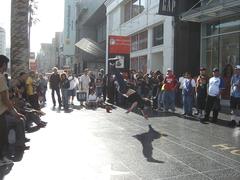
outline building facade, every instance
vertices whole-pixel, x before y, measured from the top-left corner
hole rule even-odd
[[[0,54],[6,55],[6,33],[4,29],[5,28],[0,27]]]
[[[105,0],[97,0],[99,1],[91,0],[82,0],[77,3],[77,15],[76,26],[77,32],[76,36],[75,61],[74,71],[78,74],[82,72],[84,68],[88,68],[92,71],[96,71],[96,72],[100,69],[105,67],[105,60],[106,38],[106,8],[104,4]]]
[[[52,68],[56,66],[55,61],[56,60],[55,55],[55,48],[53,44],[47,43],[43,43],[42,42],[40,51],[37,56],[37,67],[38,72],[43,73],[49,72],[53,69]]]
[[[240,64],[240,0],[203,0],[199,5],[199,6],[188,11],[187,11],[180,16],[183,21],[189,21],[198,23],[201,27],[200,42],[201,46],[200,47],[201,56],[200,60],[200,64],[208,69],[208,72],[211,72],[212,68],[218,67],[225,81],[225,91],[223,94],[223,99],[229,99],[230,85],[230,80],[234,70],[234,66]]]
[[[158,14],[159,1],[147,0],[122,0],[116,1],[112,0],[108,0],[105,4],[107,9],[107,36],[113,35],[126,36],[131,36],[130,69],[135,69],[135,70],[144,72],[144,73],[152,71],[159,70],[162,72],[166,72],[167,68],[174,68],[174,18],[170,16],[163,16]],[[105,50],[108,51],[108,46]],[[105,58],[108,59],[108,56]]]
[[[71,65],[69,66],[73,66],[74,57],[75,49],[76,31],[76,6],[77,0],[65,0],[64,13],[64,20],[63,45],[63,51],[64,59]]]

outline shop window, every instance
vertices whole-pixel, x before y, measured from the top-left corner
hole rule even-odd
[[[153,46],[156,46],[164,44],[163,43],[164,38],[163,37],[163,24],[162,24],[158,26],[153,29]]]

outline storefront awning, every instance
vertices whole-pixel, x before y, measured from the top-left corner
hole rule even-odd
[[[205,22],[210,21],[224,17],[238,15],[240,15],[240,0],[207,0],[209,1],[205,3],[200,7],[192,9],[182,14],[181,13],[180,19],[183,21],[202,22]]]
[[[75,46],[76,46],[84,51],[97,57],[103,57],[101,58],[105,57],[105,51],[102,49],[100,47],[97,42],[94,41],[88,38],[82,38],[80,41],[75,44]]]

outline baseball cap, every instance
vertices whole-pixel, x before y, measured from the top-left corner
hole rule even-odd
[[[219,69],[217,68],[213,68],[212,72],[219,72]]]
[[[170,68],[168,68],[167,71],[172,71],[172,69]]]
[[[204,67],[200,67],[200,71],[203,71],[207,69]]]

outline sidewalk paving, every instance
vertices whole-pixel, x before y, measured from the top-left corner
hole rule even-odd
[[[99,108],[95,110],[87,109],[75,105],[73,111],[65,112],[57,108],[53,109],[50,101],[47,106],[42,110],[48,114],[42,118],[49,123],[45,129],[27,135],[32,141],[28,144],[31,146],[30,150],[25,152],[22,161],[15,163],[10,173],[5,178],[5,180],[33,180],[54,179],[63,180],[67,179],[76,180],[240,180],[240,127],[232,128],[211,123],[203,124],[194,119],[185,119],[177,114],[156,112],[152,114],[148,121],[141,116],[135,113],[126,114],[124,109],[117,107],[107,114],[105,109]],[[225,115],[221,113],[220,118],[224,119]],[[179,114],[181,109],[176,109]]]

